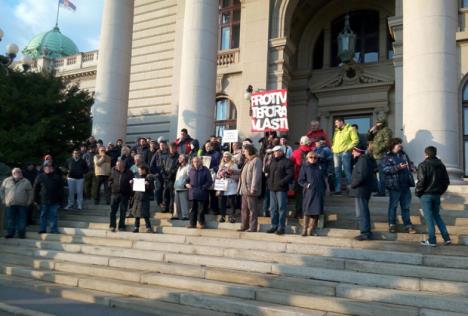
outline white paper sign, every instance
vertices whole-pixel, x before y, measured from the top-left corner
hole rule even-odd
[[[228,180],[226,179],[216,179],[214,185],[214,190],[219,191],[227,191],[228,184]]]
[[[134,178],[133,181],[133,191],[138,192],[145,192],[145,179],[143,178]]]
[[[212,157],[210,156],[202,156],[201,159],[202,157],[202,162],[205,167],[209,169],[211,164]]]
[[[222,138],[223,143],[230,143],[237,142],[239,138],[239,131],[237,130],[224,130],[223,135],[223,140]]]

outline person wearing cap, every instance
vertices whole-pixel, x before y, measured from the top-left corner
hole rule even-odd
[[[359,219],[359,224],[360,234],[354,238],[359,241],[368,240],[372,239],[371,225],[371,221],[369,207],[369,202],[371,195],[371,193],[375,191],[377,185],[376,174],[377,166],[371,152],[366,153],[366,148],[353,147],[352,154],[356,161],[352,174],[351,185],[351,194],[355,196],[356,214]]]
[[[267,181],[267,185],[270,192],[271,214],[271,228],[266,232],[271,233],[275,233],[279,235],[285,234],[287,211],[287,206],[288,198],[287,194],[290,181],[293,180],[294,174],[294,167],[291,161],[285,157],[282,146],[278,145],[273,148],[273,158],[270,166]]]
[[[50,226],[50,233],[59,233],[57,223],[57,211],[60,205],[62,205],[64,198],[64,188],[63,181],[60,175],[54,171],[54,166],[49,160],[43,163],[43,172],[36,179],[33,187],[34,199],[40,206],[40,213],[39,234],[46,233],[47,225],[49,222]]]
[[[20,168],[13,168],[12,175],[3,181],[0,188],[0,198],[6,207],[7,233],[4,238],[13,238],[17,232],[19,238],[25,238],[27,221],[27,215],[28,207],[33,201],[32,185],[28,179],[24,178]]]
[[[313,150],[318,156],[318,163],[321,169],[324,173],[326,183],[327,191],[328,195],[331,191],[331,183],[333,183],[333,177],[334,173],[333,168],[333,154],[331,150],[328,146],[326,142],[323,138],[318,138],[315,144],[315,149]]]
[[[88,170],[88,166],[87,162],[80,157],[80,154],[78,149],[73,150],[72,157],[67,160],[65,165],[68,172],[67,180],[69,193],[68,194],[68,203],[65,209],[69,209],[73,207],[76,193],[77,210],[82,210],[83,206],[83,187],[84,177]],[[94,170],[94,156],[92,164]],[[94,178],[92,181],[94,182]]]
[[[378,192],[377,196],[386,196],[385,187],[385,175],[383,169],[383,157],[388,150],[393,134],[392,130],[388,127],[387,122],[385,118],[379,118],[376,123],[373,127],[369,129],[368,134],[368,139],[370,147],[372,147],[373,156],[377,163],[378,169]]]
[[[344,119],[340,117],[335,119],[335,129],[333,137],[333,142],[332,149],[334,156],[335,178],[335,194],[341,194],[341,183],[342,171],[344,171],[348,187],[351,182],[352,170],[352,149],[359,144],[359,138],[357,132],[350,124],[345,123]]]

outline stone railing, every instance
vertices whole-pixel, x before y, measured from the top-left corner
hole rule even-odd
[[[98,57],[98,51],[86,52],[71,56],[60,58],[54,60],[54,67],[57,72],[61,72],[80,69],[87,67],[96,66]]]
[[[239,61],[239,57],[240,53],[239,49],[233,49],[235,50],[219,51],[218,50],[217,61],[217,66],[220,67],[226,67],[233,64],[237,64]]]

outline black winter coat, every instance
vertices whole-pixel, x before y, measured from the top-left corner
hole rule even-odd
[[[162,167],[162,171],[163,179],[166,181],[175,181],[175,179],[177,172],[179,164],[178,163],[179,154],[177,153],[171,154],[169,153],[167,157],[161,166]]]
[[[108,180],[109,185],[112,194],[116,194],[129,195],[132,193],[132,186],[130,182],[133,178],[133,173],[129,170],[126,169],[124,172],[119,172],[114,166],[111,170],[110,176]]]
[[[42,204],[62,204],[64,197],[64,185],[62,177],[56,172],[49,173],[51,174],[42,173],[38,175],[34,183],[33,191],[34,193],[34,199],[37,203]]]
[[[269,170],[267,182],[268,188],[271,191],[277,192],[281,191],[283,192],[287,192],[289,188],[289,184],[292,180],[294,176],[294,167],[292,162],[284,156],[280,158],[273,158],[270,165]]]
[[[359,157],[353,169],[352,176],[351,184],[352,194],[356,197],[370,199],[371,193],[376,191],[377,187],[377,181],[376,177],[377,165],[375,160],[372,156],[368,154],[364,154]]]
[[[415,192],[416,196],[420,197],[424,194],[434,194],[441,195],[445,193],[450,183],[449,177],[445,166],[440,159],[435,157],[426,159],[418,166],[417,173],[417,178],[418,180],[416,185]]]

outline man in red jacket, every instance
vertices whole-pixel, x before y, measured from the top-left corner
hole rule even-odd
[[[190,136],[186,128],[182,128],[180,132],[180,137],[176,139],[175,143],[177,146],[177,152],[180,154],[190,154],[191,149],[190,145],[193,139]]]
[[[318,121],[313,121],[310,123],[311,129],[307,134],[307,138],[308,136],[311,141],[311,150],[315,148],[315,143],[318,139],[322,138],[325,139],[327,146],[331,148],[330,143],[327,133],[324,130],[320,128],[320,122]]]

